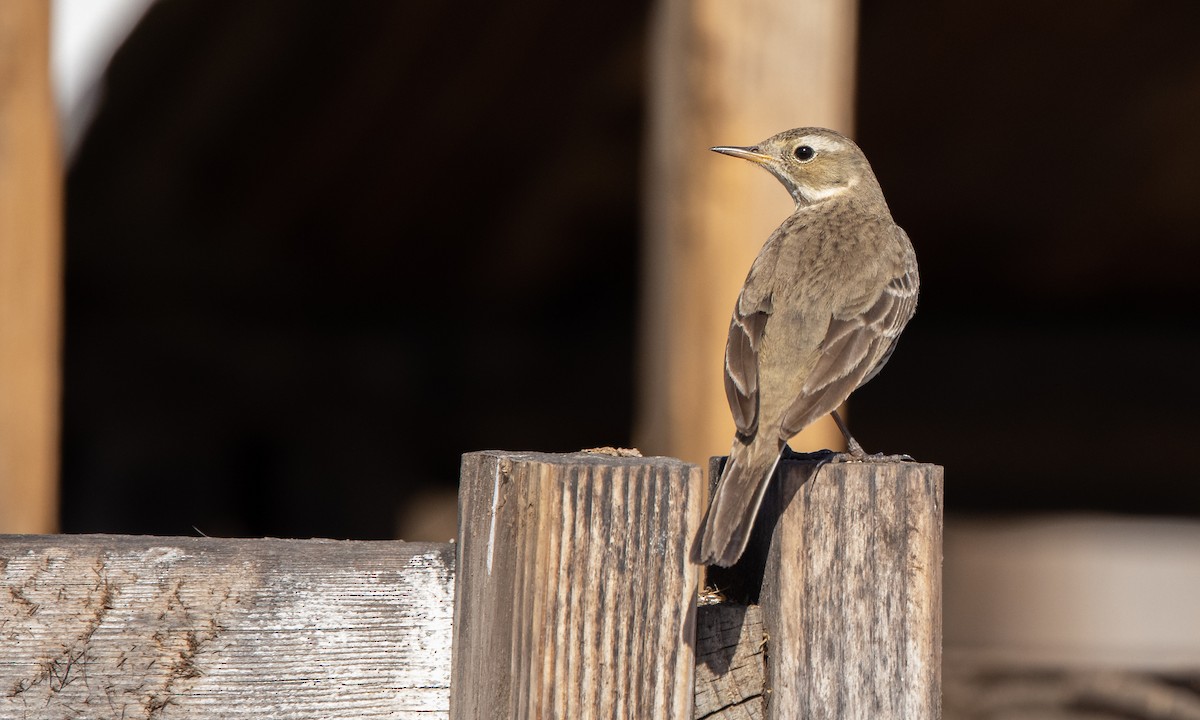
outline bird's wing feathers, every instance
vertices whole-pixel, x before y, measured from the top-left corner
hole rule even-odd
[[[899,266],[897,274],[880,284],[873,284],[874,290],[864,287],[865,294],[849,300],[844,307],[832,308],[829,323],[811,368],[796,398],[784,414],[777,429],[784,441],[839,405],[857,388],[872,378],[889,358],[899,335],[915,310],[919,280],[914,257],[909,254]],[[777,232],[767,243],[752,267],[734,310],[726,348],[725,390],[738,433],[744,437],[754,436],[759,427],[759,354],[768,323],[773,311],[772,300],[777,289],[775,271],[779,263],[781,232]],[[890,229],[901,234],[900,247],[911,247],[903,230],[889,223]],[[797,357],[797,369],[806,364]]]
[[[834,410],[856,389],[874,377],[890,357],[900,333],[915,311],[919,280],[914,259],[900,267],[901,272],[887,281],[872,297],[867,297],[844,308],[835,308],[815,363],[798,396],[784,415],[780,427],[780,437],[789,438],[820,417]]]
[[[743,436],[750,436],[757,430],[758,414],[758,380],[757,351],[769,312],[757,311],[747,315],[735,315],[731,324],[726,351],[725,391],[737,430]]]
[[[758,371],[758,354],[768,319],[772,311],[772,300],[775,260],[778,250],[777,238],[772,236],[752,266],[734,309],[727,342],[725,364],[725,390],[738,433],[744,436],[751,436],[757,431],[759,402]]]
[[[870,323],[878,329],[887,343],[885,352],[859,384],[860,386],[872,379],[889,360],[896,346],[900,334],[915,312],[917,302],[919,279],[915,260],[909,264],[903,274],[894,278],[885,286],[883,294],[873,309],[878,309],[878,315],[871,315]]]

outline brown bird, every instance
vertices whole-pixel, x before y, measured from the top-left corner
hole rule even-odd
[[[789,438],[830,412],[847,440],[848,452],[842,459],[861,460],[868,457],[835,412],[852,392],[876,375],[892,354],[901,332],[915,311],[919,281],[914,251],[906,233],[893,220],[880,187],[864,154],[854,142],[834,131],[818,128],[790,129],[751,147],[713,147],[713,151],[753,161],[777,176],[796,202],[795,211],[772,233],[752,265],[733,312],[725,356],[725,388],[737,432],[707,516],[697,559],[704,564],[731,565],[742,555],[766,489]]]

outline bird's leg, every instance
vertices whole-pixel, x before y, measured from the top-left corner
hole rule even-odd
[[[907,454],[891,455],[885,455],[881,453],[867,454],[859,443],[854,439],[845,423],[837,411],[832,411],[832,417],[847,442],[847,451],[843,453],[835,453],[826,461],[831,463],[858,462],[869,461],[874,462],[912,462],[913,458]]]
[[[861,445],[854,439],[845,423],[836,410],[831,413],[834,421],[846,440],[847,446],[847,451],[845,454],[856,460],[860,460],[867,455]]]

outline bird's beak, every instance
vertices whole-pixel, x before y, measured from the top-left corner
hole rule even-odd
[[[764,154],[758,146],[743,147],[731,146],[719,146],[710,148],[712,151],[748,160],[764,166],[771,161],[771,156]]]

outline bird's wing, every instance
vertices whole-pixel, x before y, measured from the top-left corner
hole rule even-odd
[[[735,306],[728,336],[725,360],[725,388],[728,401],[738,433],[743,436],[751,436],[757,431],[759,403],[758,370],[758,355],[765,327],[772,310],[772,298],[775,266],[779,243],[777,234],[770,239],[754,262]]]
[[[879,290],[843,308],[834,310],[814,367],[803,385],[799,396],[784,415],[780,428],[781,438],[789,438],[820,417],[836,409],[855,389],[874,377],[890,356],[901,332],[915,311],[919,281],[915,259],[908,255],[894,276],[887,279]]]
[[[892,279],[885,287],[883,297],[890,301],[885,309],[886,315],[878,319],[876,325],[887,342],[886,350],[866,376],[859,382],[859,387],[872,379],[888,361],[894,351],[900,334],[915,313],[919,288],[919,278],[915,258],[907,266],[904,273]]]

